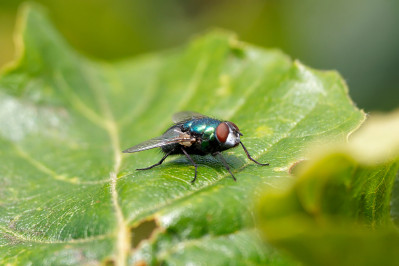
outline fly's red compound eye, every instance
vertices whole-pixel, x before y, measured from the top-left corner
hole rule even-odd
[[[227,138],[229,134],[229,129],[228,125],[224,122],[223,122],[219,124],[216,129],[216,136],[220,143],[225,143]]]

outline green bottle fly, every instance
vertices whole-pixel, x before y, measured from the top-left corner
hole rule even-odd
[[[189,154],[204,155],[210,154],[214,156],[219,156],[225,167],[232,176],[235,181],[236,179],[232,173],[229,166],[222,155],[222,151],[235,147],[241,144],[248,158],[258,164],[264,166],[269,164],[263,164],[258,162],[252,158],[243,144],[240,140],[240,136],[243,136],[237,126],[233,123],[229,121],[223,121],[211,118],[197,113],[189,112],[181,112],[174,115],[173,120],[175,124],[165,131],[163,135],[149,140],[132,147],[122,152],[131,153],[160,147],[165,155],[159,162],[151,166],[136,170],[147,170],[159,165],[170,155],[179,154],[184,154],[195,167],[195,173],[194,178],[191,182],[195,182],[197,175],[197,165]]]

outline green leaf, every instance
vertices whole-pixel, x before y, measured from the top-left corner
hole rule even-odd
[[[260,226],[270,242],[284,249],[289,253],[307,264],[314,265],[397,265],[399,261],[399,235],[397,227],[393,223],[391,216],[397,220],[399,205],[397,200],[399,182],[395,182],[399,168],[399,112],[385,116],[377,116],[367,122],[361,130],[354,134],[349,143],[344,145],[338,145],[318,153],[317,157],[299,170],[300,174],[292,187],[283,192],[268,193],[261,201],[259,209]]]
[[[206,34],[177,49],[121,62],[108,63],[89,60],[72,49],[60,36],[39,7],[24,8],[17,37],[19,52],[18,60],[4,71],[0,79],[0,262],[16,264],[73,264],[142,262],[153,263],[186,264],[204,259],[220,264],[293,264],[291,259],[262,244],[254,227],[252,202],[253,196],[263,192],[262,187],[285,187],[293,181],[289,168],[304,157],[307,144],[327,140],[344,140],[364,120],[364,114],[353,105],[348,96],[346,85],[337,73],[312,70],[298,62],[293,62],[278,50],[265,50],[238,41],[231,34],[217,31]],[[220,162],[210,156],[193,158],[199,163],[197,182],[190,184],[195,170],[184,157],[173,157],[157,168],[139,172],[134,169],[156,163],[162,156],[155,150],[126,155],[121,153],[123,149],[163,133],[171,123],[171,114],[183,110],[192,110],[237,123],[244,135],[243,140],[253,157],[262,162],[269,162],[271,166],[261,167],[248,160],[241,148],[235,148],[224,153],[237,179],[235,183]]]

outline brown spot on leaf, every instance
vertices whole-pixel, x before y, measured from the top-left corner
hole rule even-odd
[[[292,175],[297,175],[301,168],[302,169],[304,165],[305,164],[309,161],[308,160],[302,159],[292,164],[289,169],[289,173]]]

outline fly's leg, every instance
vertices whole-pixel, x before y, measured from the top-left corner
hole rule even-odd
[[[213,154],[214,156],[218,155],[225,167],[231,175],[233,178],[235,182],[236,180],[236,179],[234,175],[232,173],[229,166],[224,158],[220,152],[217,152]]]
[[[195,172],[194,179],[190,182],[193,183],[194,183],[197,177],[197,165],[190,156],[185,150],[182,146],[181,149],[185,155],[191,162],[194,166],[195,168]]]
[[[165,154],[163,158],[157,163],[148,167],[144,168],[136,169],[137,170],[148,170],[156,166],[161,165],[166,158],[170,155],[172,151],[169,151],[169,152]]]
[[[268,163],[260,163],[258,162],[254,159],[253,159],[249,153],[246,148],[240,140],[240,143],[244,150],[248,158],[257,164],[262,166],[266,166],[270,164]]]

